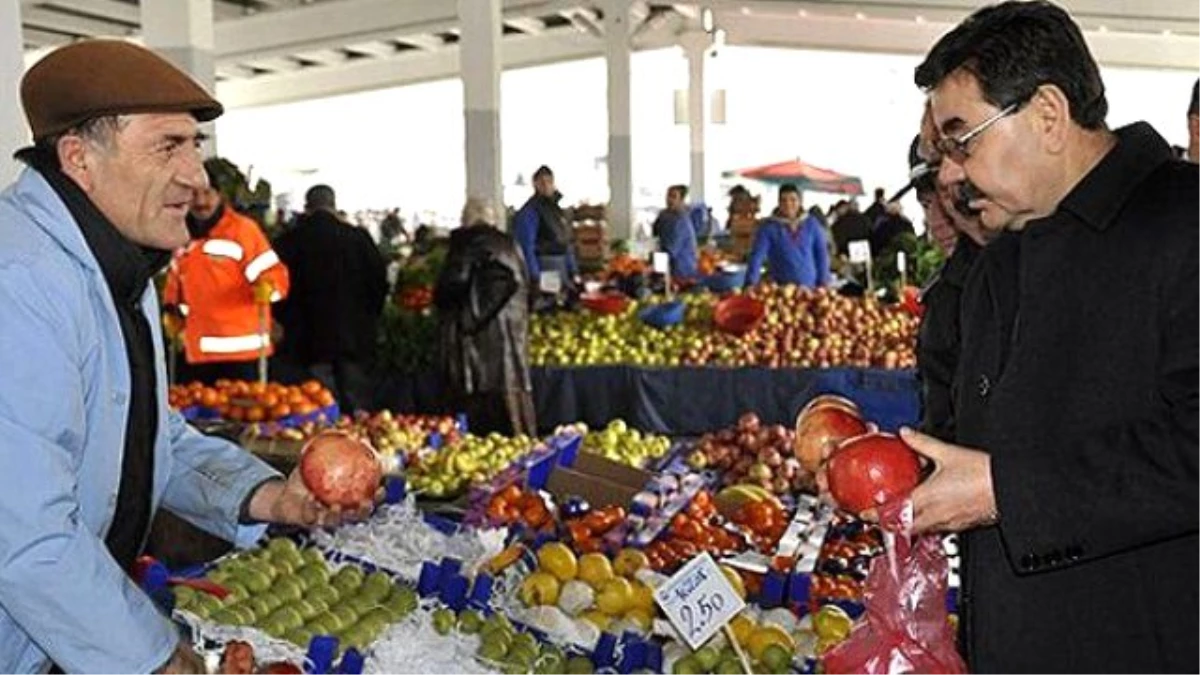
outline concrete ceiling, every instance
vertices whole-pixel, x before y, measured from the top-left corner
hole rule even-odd
[[[459,73],[456,2],[445,0],[214,0],[217,94],[230,107],[263,105],[454,77]],[[680,33],[697,28],[703,7],[712,9],[716,27],[724,31],[726,44],[899,53],[923,53],[943,33],[982,3],[968,0],[699,0],[675,2],[638,0],[631,3],[634,49],[652,49],[678,44]],[[1194,0],[1062,0],[1083,28],[1096,57],[1106,65],[1200,70],[1200,8]],[[503,0],[504,34],[502,54],[506,67],[529,66],[603,55],[600,2],[581,0]],[[28,62],[50,48],[87,36],[139,36],[140,14],[137,0],[21,0],[22,26]]]

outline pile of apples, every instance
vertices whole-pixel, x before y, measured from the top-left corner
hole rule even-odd
[[[764,303],[766,314],[759,327],[740,337],[719,332],[712,324],[713,310],[719,298],[711,294],[684,294],[678,297],[686,304],[684,323],[661,330],[644,325],[637,317],[638,308],[664,300],[654,297],[643,303],[632,302],[623,314],[612,316],[598,316],[588,312],[536,316],[531,324],[530,353],[534,365],[577,366],[625,364],[643,366],[680,366],[825,368],[838,367],[911,368],[915,366],[915,341],[919,320],[901,307],[885,305],[873,297],[845,297],[832,290],[764,283],[744,292]]]
[[[720,471],[720,486],[754,484],[781,495],[813,487],[812,472],[804,470],[799,459],[793,455],[794,432],[781,425],[763,425],[757,415],[751,412],[741,416],[735,427],[702,436],[685,460],[695,470],[714,469]]]
[[[406,474],[410,490],[435,499],[451,498],[463,493],[469,486],[482,484],[489,481],[516,461],[530,452],[539,444],[539,440],[523,435],[508,437],[492,433],[484,437],[468,434],[439,450],[424,454],[408,467]]]
[[[585,452],[598,455],[623,464],[637,468],[647,467],[652,461],[661,457],[670,449],[671,444],[668,437],[649,434],[644,434],[636,429],[631,429],[623,420],[617,419],[610,422],[603,430],[586,432],[583,439],[581,449]]]
[[[252,423],[277,420],[294,415],[307,415],[334,404],[334,395],[317,380],[310,380],[298,385],[285,385],[273,382],[234,381],[222,379],[216,381],[214,386],[207,386],[199,382],[171,386],[168,395],[169,404],[177,410],[197,406],[216,411],[223,420]]]

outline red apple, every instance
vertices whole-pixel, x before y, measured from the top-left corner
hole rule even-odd
[[[797,421],[796,432],[793,443],[793,452],[807,471],[815,473],[824,458],[826,446],[839,444],[844,440],[866,433],[868,429],[854,404],[841,398],[848,404],[833,400],[828,400],[823,404],[812,408],[812,404],[803,411]]]
[[[362,440],[342,431],[327,431],[314,436],[301,451],[299,468],[303,482],[317,500],[328,506],[339,505],[349,509],[373,500],[382,477],[382,469],[375,451]]]
[[[859,436],[845,441],[836,449],[828,461],[827,474],[830,493],[841,508],[852,513],[858,513],[908,495],[920,480],[920,464],[917,454],[898,437],[891,434],[877,432]]]

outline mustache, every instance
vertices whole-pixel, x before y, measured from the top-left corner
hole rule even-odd
[[[974,200],[986,197],[986,195],[976,186],[968,180],[964,180],[956,186],[956,192],[954,196],[953,203],[954,208],[961,214],[968,217],[977,217],[981,212],[981,210],[970,206],[970,202]]]

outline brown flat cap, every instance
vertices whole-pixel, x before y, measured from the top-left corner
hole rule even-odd
[[[88,39],[65,46],[50,53],[30,68],[23,78],[21,86],[22,104],[35,141],[62,132],[95,117],[121,114],[189,112],[201,123],[222,115],[223,106],[185,73],[150,50],[120,40]]]

